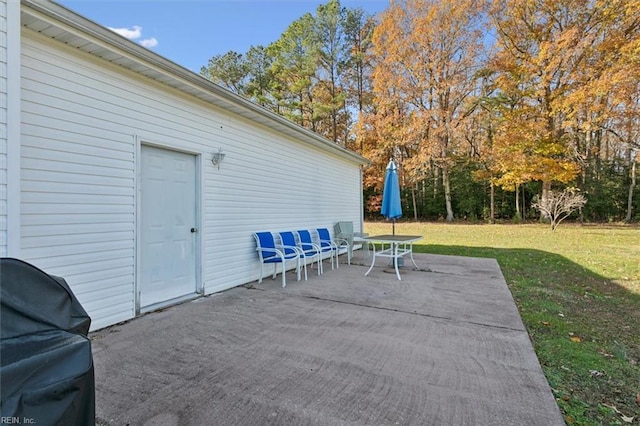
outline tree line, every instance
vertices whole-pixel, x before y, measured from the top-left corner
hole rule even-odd
[[[331,0],[293,22],[277,40],[267,46],[252,46],[245,54],[232,51],[212,57],[201,71],[203,76],[368,158],[372,163],[364,172],[365,209],[370,218],[378,217],[385,166],[391,157],[399,164],[405,217],[416,219],[525,219],[537,217],[537,205],[556,190],[579,191],[587,201],[578,214],[583,221],[640,221],[638,190],[636,184],[637,154],[640,149],[640,0],[394,0],[376,17],[360,8],[342,8],[338,0]]]

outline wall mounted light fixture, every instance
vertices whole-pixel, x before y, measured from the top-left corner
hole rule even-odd
[[[219,171],[220,168],[220,164],[224,159],[226,154],[222,152],[222,148],[219,148],[218,152],[214,153],[212,159],[212,164],[217,167]]]

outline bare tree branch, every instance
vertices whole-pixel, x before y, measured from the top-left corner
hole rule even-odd
[[[547,197],[541,199],[532,205],[533,207],[541,211],[542,214],[550,219],[552,232],[554,231],[561,222],[576,210],[581,208],[586,204],[587,200],[582,194],[578,193],[578,189],[568,188],[561,192],[557,191],[549,191]]]

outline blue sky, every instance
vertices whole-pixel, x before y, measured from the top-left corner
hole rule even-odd
[[[318,6],[327,2],[318,0],[105,0],[57,0],[60,4],[103,26],[111,28],[172,61],[198,73],[213,55],[225,53],[231,49],[244,54],[251,45],[266,45],[278,39],[280,35],[292,22],[307,12],[315,13]],[[390,0],[341,0],[341,6],[351,8],[360,7],[374,15],[385,9]]]

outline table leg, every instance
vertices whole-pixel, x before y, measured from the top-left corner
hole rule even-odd
[[[372,261],[371,265],[365,274],[366,277],[369,273],[370,273],[373,268],[375,264],[376,254],[376,250],[375,243],[372,243],[373,252],[372,255]]]
[[[398,280],[401,280],[401,278],[398,267],[398,254],[399,244],[393,244],[393,261],[396,274],[398,278]]]
[[[412,248],[413,244],[411,244],[410,247],[410,257],[414,266],[415,266],[416,270],[418,270],[420,269],[416,263],[413,257],[413,252]]]

